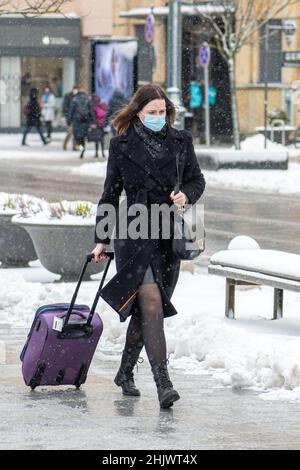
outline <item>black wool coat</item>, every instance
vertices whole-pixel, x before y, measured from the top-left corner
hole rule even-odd
[[[70,105],[68,119],[68,123],[72,124],[73,134],[76,141],[79,142],[87,137],[88,131],[90,126],[95,123],[95,117],[90,99],[83,93],[79,92],[72,100]],[[84,122],[81,121],[80,116],[80,111],[86,109],[87,115],[87,120]]]
[[[136,133],[132,125],[125,133],[111,139],[104,190],[98,204],[98,208],[103,204],[111,204],[120,211],[119,198],[124,188],[126,195],[126,207],[138,202],[146,204],[156,203],[158,204],[167,203],[170,207],[173,203],[169,195],[174,189],[177,180],[176,161],[177,152],[184,157],[184,165],[181,191],[189,197],[189,204],[194,204],[199,200],[205,188],[205,180],[198,163],[195,153],[191,133],[184,130],[180,131],[168,126],[167,139],[167,150],[163,157],[154,162],[141,139]],[[103,288],[101,296],[120,316],[120,321],[124,321],[139,308],[138,297],[138,291],[147,267],[151,263],[155,279],[159,286],[162,297],[165,318],[178,313],[172,303],[171,298],[178,280],[180,268],[180,260],[173,255],[171,239],[140,238],[134,239],[118,236],[119,221],[117,216],[115,227],[114,248],[117,273]],[[97,232],[98,225],[106,215],[101,215],[97,211],[95,233],[95,242],[110,244],[112,232],[102,239]],[[135,216],[128,216],[128,226]]]
[[[41,125],[41,119],[40,121],[41,115],[41,109],[39,103],[37,99],[33,99],[31,98],[28,103],[26,107],[27,111],[26,118],[26,125],[29,127],[35,127],[33,126],[40,127]]]

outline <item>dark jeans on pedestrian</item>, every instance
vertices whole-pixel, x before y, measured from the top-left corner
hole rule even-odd
[[[80,158],[83,158],[86,148],[86,136],[82,136],[84,137],[75,137],[75,141],[78,146],[79,146],[80,150]]]
[[[53,130],[52,123],[52,121],[45,121],[45,123],[47,134],[48,139],[51,139],[51,135]]]
[[[102,155],[103,159],[105,157],[104,148],[104,137],[100,140]],[[96,153],[95,156],[98,156],[99,152],[99,141],[95,142],[95,149]]]
[[[40,125],[26,125],[23,136],[22,145],[25,145],[26,141],[27,134],[31,131],[32,127],[35,127],[37,131],[40,136],[43,143],[46,144],[46,140],[43,134],[42,129]]]

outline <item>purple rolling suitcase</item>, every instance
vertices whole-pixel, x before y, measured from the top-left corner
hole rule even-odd
[[[70,304],[54,304],[41,307],[37,310],[28,338],[21,355],[23,377],[26,384],[33,390],[38,386],[73,385],[79,388],[86,380],[90,364],[103,330],[103,324],[101,319],[95,311],[110,263],[114,256],[113,252],[105,252],[108,258],[98,291],[91,309],[87,306],[75,304],[79,289],[88,264],[94,258],[93,254],[88,254]]]

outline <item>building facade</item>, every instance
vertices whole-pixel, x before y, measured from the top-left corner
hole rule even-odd
[[[271,24],[277,25],[282,25],[284,21],[293,20],[297,28],[295,35],[288,40],[283,32],[279,30],[275,31],[270,30],[269,43],[269,70],[268,74],[269,90],[269,110],[275,109],[282,110],[287,114],[290,124],[295,127],[300,127],[300,101],[294,98],[299,94],[300,84],[300,56],[298,66],[292,67],[288,67],[282,66],[282,58],[284,52],[300,52],[300,5],[293,4],[279,16],[274,19]],[[236,74],[238,91],[239,118],[242,132],[246,133],[251,133],[255,132],[255,127],[264,125],[264,92],[265,56],[264,41],[258,41],[258,37],[256,37],[256,44],[245,46],[239,54],[237,60],[237,70]],[[263,36],[266,31],[262,30],[259,35]]]
[[[28,97],[29,92],[32,87],[37,87],[41,95],[46,84],[50,86],[56,97],[56,117],[55,124],[59,126],[60,122],[62,103],[64,94],[72,90],[73,84],[78,83],[90,92],[91,68],[91,41],[98,36],[112,37],[113,0],[76,0],[65,4],[62,14],[48,15],[37,17],[25,17],[15,14],[0,16],[0,84],[1,88],[0,121],[0,132],[19,130],[24,123],[24,116],[23,109]]]
[[[166,87],[167,67],[167,27],[168,9],[165,2],[161,0],[150,1],[144,0],[114,1],[114,18],[113,35],[130,35],[138,37],[140,45],[139,60],[139,84],[152,80]],[[300,53],[300,9],[298,4],[286,8],[283,13],[274,19],[273,23],[278,24],[290,19],[294,20],[297,26],[297,33],[287,43],[284,32],[278,31],[270,33],[269,71],[268,75],[269,85],[269,110],[276,108],[285,112],[291,125],[296,127],[300,126],[299,102],[293,99],[299,91],[300,85],[300,68],[294,67],[282,67],[282,52],[287,51]],[[257,36],[253,44],[244,46],[237,57],[236,77],[238,106],[240,127],[243,134],[251,134],[256,132],[256,127],[264,125],[264,68],[265,60],[264,41],[259,41]],[[195,12],[191,1],[182,5],[183,36],[182,55],[182,79],[183,101],[188,107],[188,91],[191,80],[195,79],[201,83],[203,79],[203,73],[197,59],[199,47],[204,40],[215,46],[212,32],[203,21]],[[211,111],[211,126],[213,135],[216,139],[224,140],[232,134],[231,117],[230,93],[227,66],[213,46],[210,70],[210,81],[212,86],[217,92],[216,104]],[[153,4],[156,21],[154,41],[153,45],[156,52],[152,53],[149,46],[143,39],[143,30],[148,12]],[[203,3],[203,7],[215,14],[214,2],[204,2],[196,1],[198,6]],[[152,57],[158,57],[154,64],[154,71],[152,72]],[[203,116],[199,118],[203,128]]]
[[[36,86],[41,91],[46,84],[50,84],[57,97],[57,125],[60,121],[60,112],[63,95],[71,90],[76,81],[89,92],[97,90],[95,71],[95,44],[109,44],[116,41],[112,53],[112,69],[118,62],[117,53],[122,49],[123,71],[132,73],[130,66],[124,63],[125,52],[134,46],[129,40],[136,40],[138,45],[136,67],[132,67],[136,76],[134,80],[135,86],[153,81],[167,88],[167,36],[168,6],[166,0],[73,0],[64,6],[62,15],[50,15],[37,18],[24,18],[16,15],[0,16],[0,78],[1,90],[0,131],[18,129],[24,122],[22,110],[31,87]],[[300,67],[282,67],[282,52],[287,51],[300,54],[300,5],[294,5],[285,10],[283,15],[273,20],[277,25],[288,19],[296,20],[297,32],[288,43],[283,32],[277,31],[270,36],[269,85],[269,109],[278,108],[287,113],[290,124],[296,127],[300,125],[299,105],[294,98],[300,86]],[[259,43],[256,37],[256,43],[244,46],[237,58],[236,77],[239,118],[242,134],[254,134],[256,127],[264,124],[264,69],[265,59],[264,42]],[[209,41],[214,46],[213,34],[193,8],[193,2],[186,1],[182,6],[182,99],[187,109],[190,102],[190,87],[192,80],[203,83],[203,70],[198,64],[199,47],[203,41]],[[211,130],[215,140],[230,140],[232,132],[230,93],[227,65],[216,48],[212,47],[210,70],[210,85],[217,93],[215,104],[211,107]],[[147,43],[144,37],[145,22],[152,5],[154,9],[155,19],[154,39],[152,44]],[[198,130],[203,132],[204,120],[202,111],[195,116]],[[205,2],[196,3],[214,14],[214,2]]]

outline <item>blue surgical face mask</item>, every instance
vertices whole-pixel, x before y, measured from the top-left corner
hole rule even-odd
[[[143,124],[148,128],[156,132],[160,131],[162,129],[166,122],[166,115],[162,116],[155,116],[147,114],[146,113]]]

